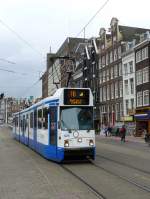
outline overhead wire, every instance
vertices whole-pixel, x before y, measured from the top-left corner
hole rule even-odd
[[[3,59],[5,58],[0,58],[0,61],[6,62],[10,64],[16,64],[16,63],[9,60]]]
[[[85,32],[85,29],[93,20],[98,14],[107,4],[109,1],[110,0],[106,0],[104,3],[96,12],[87,23],[76,36],[77,38],[84,30]]]
[[[19,34],[8,25],[2,20],[0,18],[0,23],[5,27],[11,32],[15,35],[17,35],[15,36],[19,39],[29,47],[33,50],[39,54],[43,56],[42,53],[35,48],[26,40]]]

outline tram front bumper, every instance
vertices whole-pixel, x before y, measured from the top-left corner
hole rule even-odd
[[[71,159],[90,158],[95,159],[95,147],[89,147],[91,148],[87,147],[89,148],[65,148],[64,151],[64,159]]]

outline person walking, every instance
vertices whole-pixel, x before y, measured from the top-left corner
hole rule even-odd
[[[121,143],[122,141],[125,142],[126,130],[125,125],[123,125],[120,131],[121,137]]]

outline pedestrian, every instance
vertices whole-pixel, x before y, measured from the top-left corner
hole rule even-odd
[[[125,142],[126,130],[125,125],[124,124],[120,130],[121,140],[122,143],[122,141]]]
[[[108,129],[107,126],[104,130],[105,135],[107,138],[107,133]]]
[[[111,136],[112,130],[112,129],[109,125],[108,130],[108,135]]]

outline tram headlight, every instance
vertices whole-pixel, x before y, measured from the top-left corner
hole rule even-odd
[[[94,143],[92,139],[90,140],[89,141],[89,145],[92,146],[94,145]]]
[[[64,142],[64,147],[69,147],[69,142],[70,141],[66,140]]]
[[[82,142],[82,138],[78,138],[78,142]]]

